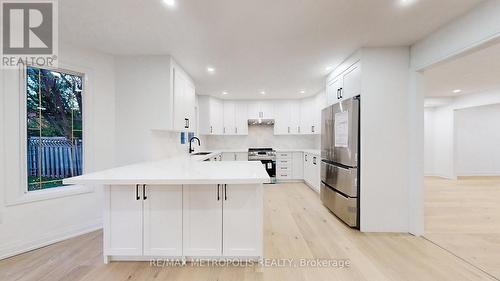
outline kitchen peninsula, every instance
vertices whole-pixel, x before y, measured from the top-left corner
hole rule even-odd
[[[103,223],[104,235],[103,251],[104,262],[124,260],[144,261],[154,258],[185,259],[198,258],[210,258],[217,259],[230,258],[257,259],[263,256],[263,183],[269,182],[270,178],[260,162],[210,162],[205,160],[213,158],[214,154],[205,154],[172,158],[160,161],[136,164],[88,174],[64,180],[64,184],[103,185],[105,190],[104,219]]]

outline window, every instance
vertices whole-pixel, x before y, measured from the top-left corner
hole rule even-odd
[[[64,186],[61,181],[65,178],[81,175],[83,170],[83,123],[82,118],[83,74],[60,70],[53,70],[31,67],[27,67],[26,71],[27,139],[27,191],[33,191]]]

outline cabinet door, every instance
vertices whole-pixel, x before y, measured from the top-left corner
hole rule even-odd
[[[143,255],[143,235],[142,231],[143,225],[143,215],[142,186],[137,191],[135,186],[127,185],[109,186],[106,188],[104,232],[104,255],[139,256]]]
[[[235,125],[235,106],[234,102],[230,101],[224,101],[223,104],[223,134],[226,135],[232,135],[236,134]]]
[[[215,135],[222,135],[223,133],[223,105],[222,101],[211,97],[210,102],[210,125],[209,130],[210,134]]]
[[[301,107],[300,101],[296,100],[298,101],[291,101],[289,104],[289,111],[290,117],[289,121],[290,131],[291,134],[300,134],[300,126],[301,114],[300,105]]]
[[[337,79],[335,79],[327,82],[326,89],[326,101],[328,106],[333,104],[337,102],[338,98],[337,97]]]
[[[236,159],[236,154],[231,152],[225,152],[223,153],[222,154],[222,161],[235,161]]]
[[[309,184],[311,183],[311,178],[312,180],[311,174],[312,176],[311,167],[312,167],[311,164],[312,158],[311,160],[311,155],[307,153],[305,153],[304,156],[304,181]]]
[[[188,257],[197,256],[214,257],[222,255],[222,204],[223,196],[222,191],[219,187],[219,194],[217,185],[183,185],[183,254]]]
[[[175,68],[173,68],[173,92],[174,90],[173,97],[173,129],[177,131],[181,131],[185,129],[187,123],[185,119],[187,117],[185,113],[187,106],[185,103],[184,93],[185,91],[185,85],[186,83],[182,74]]]
[[[242,151],[241,153],[237,153],[235,154],[236,156],[236,161],[248,161],[248,153],[246,152],[243,153]]]
[[[310,178],[310,184],[313,189],[314,190],[319,193],[320,185],[320,161],[319,156],[315,155],[310,155],[311,159],[310,166],[311,164],[310,173],[311,173]]]
[[[195,88],[194,84],[190,82],[190,81],[186,79],[185,81],[184,94],[184,107],[186,118],[188,119],[187,123],[187,127],[190,131],[194,131],[196,129],[195,108],[196,99]]]
[[[144,208],[143,216],[144,220],[144,256],[173,256],[177,257],[182,256],[182,185],[156,186],[146,186],[143,200]]]
[[[274,119],[274,115],[273,104],[271,101],[264,101],[260,102],[261,113],[262,119]]]
[[[304,160],[303,153],[301,152],[294,152],[292,155],[292,169],[293,173],[292,174],[292,178],[296,180],[304,179]]]
[[[261,118],[261,112],[260,103],[257,101],[252,101],[248,102],[248,119],[257,119]]]
[[[238,135],[248,135],[248,114],[247,109],[248,111],[247,103],[242,101],[236,101],[235,104],[235,134]]]
[[[301,103],[300,114],[301,118],[300,125],[300,133],[303,134],[313,134],[313,130],[312,128],[313,124],[314,104],[314,99],[312,96],[311,98],[307,98],[302,100]]]
[[[225,188],[223,208],[223,256],[230,257],[258,257],[262,256],[263,240],[263,209],[262,184],[240,185],[229,185]]]
[[[274,108],[275,117],[274,132],[275,135],[286,135],[291,133],[290,120],[290,107],[288,102],[281,101],[275,103]]]
[[[347,70],[343,73],[342,99],[347,99],[361,94],[361,70],[360,63],[358,62],[352,66]]]

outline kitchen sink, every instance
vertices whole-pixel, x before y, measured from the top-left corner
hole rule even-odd
[[[211,152],[198,152],[196,153],[190,154],[194,156],[199,155],[207,155],[213,153]]]

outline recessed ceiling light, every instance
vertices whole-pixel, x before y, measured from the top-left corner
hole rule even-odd
[[[301,94],[305,94],[307,92],[305,90],[301,90],[300,93]]]
[[[409,6],[417,2],[419,0],[398,0],[400,6]]]
[[[457,89],[453,90],[453,93],[457,93],[455,94],[462,92],[462,90],[460,89]]]
[[[224,91],[223,90],[222,95],[228,95],[228,92]]]
[[[164,4],[165,4],[170,7],[174,7],[175,5],[175,0],[163,0]]]
[[[216,72],[215,71],[215,68],[211,67],[207,67],[207,72],[212,73]]]
[[[260,94],[262,95],[266,95],[266,92],[265,91],[261,91]]]

